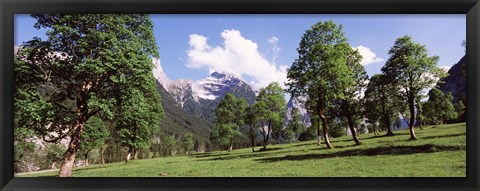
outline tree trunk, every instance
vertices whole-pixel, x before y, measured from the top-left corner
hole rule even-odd
[[[232,151],[233,149],[233,142],[231,142],[228,148],[229,151]]]
[[[100,159],[102,164],[105,164],[104,151],[103,145],[101,148],[100,146]]]
[[[255,137],[254,137],[252,132],[251,138],[251,142],[252,152],[255,152],[254,147],[255,149]]]
[[[321,132],[320,123],[320,119],[318,119],[317,122],[317,145],[319,145],[320,147],[321,143]]]
[[[54,161],[53,163],[52,161],[51,168],[52,169],[56,168],[55,167],[56,161]]]
[[[267,144],[268,146],[268,141],[270,136],[271,128],[271,123],[273,122],[269,121],[267,129],[266,139],[264,141],[263,147],[265,151],[266,149]]]
[[[79,147],[82,131],[83,133],[84,123],[81,121],[77,121],[75,126],[76,126],[75,130],[72,136],[66,152],[64,156],[64,160],[61,166],[59,173],[59,177],[70,177],[72,174],[72,170],[74,166],[75,161],[75,157],[78,146]]]
[[[126,155],[125,159],[125,163],[127,163],[131,160],[131,156],[133,149],[131,148],[129,148]]]
[[[384,121],[386,124],[387,128],[387,132],[386,136],[393,136],[394,134],[391,128],[391,123],[390,118],[388,114],[387,114],[385,115],[384,116]]]
[[[351,116],[347,116],[348,125],[350,129],[352,136],[353,139],[356,145],[360,145],[361,143],[357,136],[357,132],[354,126],[354,124],[353,120]]]
[[[88,159],[88,155],[89,151],[87,151],[84,156],[85,158],[85,166],[89,166]]]
[[[135,148],[133,152],[134,154],[133,160],[134,158],[134,160],[138,159],[138,153],[139,153],[138,149]]]
[[[410,130],[410,140],[416,140],[417,138],[415,134],[414,128],[415,116],[414,99],[413,93],[410,92],[408,102],[409,102],[410,118],[409,128]]]
[[[332,149],[332,147],[329,141],[328,134],[328,125],[326,117],[324,116],[322,112],[321,111],[320,115],[319,115],[322,121],[323,128],[323,132],[325,143],[328,149]]]

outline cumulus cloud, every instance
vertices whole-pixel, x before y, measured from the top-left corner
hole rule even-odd
[[[206,69],[211,73],[215,71],[226,73],[231,73],[244,79],[247,77],[252,80],[248,81],[255,90],[266,86],[269,82],[277,81],[282,87],[286,80],[287,66],[283,65],[278,67],[273,61],[269,61],[259,52],[257,43],[242,36],[239,30],[232,29],[223,31],[221,34],[223,41],[222,45],[218,46],[209,46],[207,37],[197,34],[191,34],[189,42],[190,48],[187,52],[187,56],[188,58],[186,66],[191,68],[200,69]],[[276,45],[279,39],[273,36],[269,41],[278,51],[280,50]]]
[[[369,64],[383,62],[384,60],[384,59],[377,57],[375,53],[373,52],[367,47],[361,45],[353,48],[357,50],[358,50],[360,54],[361,54],[363,58],[361,62],[362,65],[367,65]]]

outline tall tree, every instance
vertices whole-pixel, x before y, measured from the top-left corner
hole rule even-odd
[[[237,98],[231,93],[227,93],[223,99],[220,102],[215,112],[217,120],[212,133],[211,140],[222,146],[228,146],[229,151],[233,150],[233,145],[235,141],[242,136],[242,135],[239,129],[244,124],[245,114],[245,110],[247,107],[247,101],[243,98]]]
[[[452,102],[453,98],[449,91],[446,95],[440,90],[436,88],[433,88],[428,92],[429,100],[422,104],[424,106],[425,114],[424,114],[430,124],[444,124],[447,120],[451,120],[456,119],[458,115]]]
[[[252,105],[246,108],[245,113],[245,124],[249,126],[250,128],[248,134],[249,139],[250,137],[251,149],[252,147],[252,152],[255,152],[255,140],[257,132],[256,131],[257,117],[257,113],[260,113],[256,111],[258,107],[257,103]]]
[[[350,86],[345,88],[343,94],[345,95],[343,99],[338,100],[338,110],[339,116],[344,117],[347,119],[349,129],[350,129],[352,137],[357,146],[361,144],[361,143],[357,135],[356,127],[357,127],[356,121],[362,117],[362,111],[361,102],[363,98],[362,95],[366,87],[366,81],[368,80],[368,76],[364,68],[360,63],[362,59],[362,57],[358,51],[352,49],[351,53],[347,56],[347,65],[352,71],[351,78],[356,82]]]
[[[162,108],[160,101],[160,95],[155,90],[156,88],[153,80],[148,80],[151,84],[146,82],[143,86],[148,89],[142,91],[138,88],[124,88],[120,94],[123,95],[119,100],[118,104],[119,111],[116,117],[117,122],[116,126],[120,144],[128,149],[125,158],[125,162],[127,162],[132,158],[137,159],[138,153],[139,150],[150,146],[152,135],[159,130],[159,123],[164,114]]]
[[[269,84],[264,88],[261,88],[257,97],[257,103],[259,108],[256,110],[261,124],[260,127],[262,131],[263,139],[263,150],[266,150],[268,143],[269,137],[271,136],[272,130],[280,134],[282,129],[282,125],[286,108],[286,102],[283,90],[277,82],[273,82]]]
[[[80,144],[85,124],[89,118],[101,112],[110,118],[118,111],[117,102],[125,91],[116,91],[126,87],[134,88],[143,86],[147,80],[153,80],[151,57],[159,57],[153,33],[153,24],[147,15],[141,15],[83,14],[73,15],[51,14],[44,14],[40,15],[32,15],[37,21],[34,27],[47,29],[47,40],[36,38],[22,45],[15,59],[15,82],[16,86],[15,95],[16,101],[20,101],[15,110],[34,114],[34,120],[30,121],[29,126],[47,142],[55,142],[68,137],[70,141],[67,148],[59,175],[61,177],[71,176],[76,154]],[[42,96],[40,92],[47,92]]]
[[[187,133],[182,137],[181,141],[181,145],[185,152],[185,154],[187,154],[188,156],[189,151],[193,149],[194,145],[193,140],[193,134],[191,133]]]
[[[395,95],[398,90],[396,87],[391,85],[384,75],[380,74],[374,74],[370,79],[365,92],[365,116],[367,117],[375,130],[376,122],[381,119],[385,129],[387,130],[387,136],[391,136],[394,135],[391,128],[392,121],[398,113],[398,105],[396,104],[397,100]]]
[[[300,134],[304,132],[306,129],[306,128],[302,120],[302,117],[298,108],[297,107],[293,107],[290,114],[292,119],[290,121],[287,128],[291,129],[293,131],[294,135],[293,139],[296,141],[298,141]]]
[[[382,68],[382,71],[394,85],[399,87],[402,94],[403,100],[408,106],[409,114],[409,122],[408,122],[410,133],[410,140],[416,140],[417,138],[415,134],[414,127],[416,116],[415,108],[416,108],[418,97],[424,89],[433,87],[437,80],[445,76],[446,75],[444,71],[436,66],[439,58],[438,56],[428,56],[426,46],[418,44],[412,41],[412,37],[408,36],[397,38],[393,46],[388,53],[390,56],[386,63]]]
[[[91,150],[95,149],[104,145],[106,140],[109,135],[109,132],[105,125],[105,124],[99,117],[93,116],[86,122],[84,132],[82,137],[79,149],[80,152],[84,154],[85,162],[85,166],[88,166],[88,157]]]
[[[297,49],[299,56],[288,70],[287,77],[289,81],[286,84],[288,87],[287,91],[294,97],[304,96],[308,99],[307,102],[313,117],[317,116],[318,119],[322,121],[323,129],[323,135],[327,148],[332,148],[328,138],[328,124],[326,112],[331,105],[331,102],[337,99],[343,99],[345,96],[343,91],[354,83],[351,70],[347,64],[347,58],[351,51],[351,48],[346,39],[342,30],[342,25],[337,25],[332,21],[319,22],[311,27],[311,29],[307,30],[303,36]]]

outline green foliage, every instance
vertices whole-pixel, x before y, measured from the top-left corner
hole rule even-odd
[[[302,117],[298,109],[299,108],[293,107],[291,111],[291,118],[292,118],[290,122],[287,126],[287,129],[291,130],[293,134],[293,140],[296,141],[299,139],[300,134],[301,134],[306,130],[306,126],[303,124]]]
[[[346,134],[346,129],[348,126],[347,121],[343,119],[333,119],[335,120],[330,120],[330,125],[329,134],[333,137],[338,137],[345,136]]]
[[[466,109],[465,105],[464,105],[462,100],[459,100],[455,105],[455,111],[457,112],[458,116],[458,121],[461,122],[465,122],[466,118],[465,113]]]
[[[98,117],[94,116],[87,120],[87,121],[84,128],[84,133],[83,133],[80,146],[79,151],[86,154],[90,151],[103,145],[109,135],[109,132],[105,125],[105,123]]]
[[[227,146],[232,147],[236,140],[241,138],[242,134],[239,129],[244,124],[245,114],[246,116],[245,110],[247,107],[247,101],[243,98],[236,98],[232,93],[227,93],[225,97],[221,100],[215,112],[216,117],[217,121],[214,127],[210,138],[212,142],[217,144],[219,146]]]
[[[383,129],[390,129],[393,119],[397,116],[399,111],[398,102],[400,102],[397,95],[398,87],[393,85],[389,83],[388,79],[385,75],[377,74],[372,76],[365,92],[365,97],[364,110],[365,116],[369,121],[370,124],[372,124],[372,128],[376,126],[377,121],[381,119],[381,124],[383,124]]]
[[[450,93],[445,94],[440,90],[436,88],[432,88],[428,93],[429,97],[428,101],[422,104],[424,108],[424,115],[427,120],[428,124],[442,124],[449,120],[457,119],[458,115],[453,104],[452,105],[453,97]]]
[[[163,152],[164,156],[172,156],[176,154],[177,146],[177,140],[172,136],[167,136],[163,138],[162,142]]]
[[[193,135],[190,133],[188,133],[184,135],[181,140],[181,146],[184,150],[186,155],[187,154],[188,154],[190,150],[192,150],[194,145],[193,140]]]
[[[397,100],[402,101],[408,106],[409,114],[409,126],[411,130],[411,139],[416,139],[416,136],[413,130],[413,126],[415,122],[415,108],[418,103],[422,90],[433,87],[433,85],[437,83],[437,80],[447,75],[444,71],[436,66],[439,59],[439,56],[428,56],[426,46],[418,44],[412,41],[412,37],[408,36],[397,38],[392,48],[388,51],[390,56],[386,63],[381,70],[386,77],[394,86],[398,86],[403,100]]]
[[[264,139],[264,148],[268,143],[268,139],[271,134],[276,138],[279,139],[281,135],[282,128],[286,107],[286,102],[283,90],[277,82],[272,82],[265,87],[260,89],[257,97],[257,101],[254,107],[255,112],[258,124],[259,122],[261,127]],[[266,129],[263,127],[267,127]]]
[[[153,25],[148,15],[132,14],[74,14],[70,15],[56,14],[38,14],[31,16],[38,20],[35,24],[36,29],[45,28],[48,39],[44,40],[36,37],[22,45],[15,58],[15,91],[16,113],[25,113],[19,124],[34,129],[36,134],[48,142],[56,142],[69,136],[71,143],[65,155],[69,161],[75,160],[74,155],[80,144],[84,125],[90,117],[100,113],[106,118],[120,117],[123,124],[134,119],[118,114],[125,114],[124,107],[120,107],[127,103],[136,104],[143,99],[136,96],[140,95],[145,96],[146,105],[154,106],[158,115],[162,114],[160,102],[160,98],[155,91],[155,80],[152,73],[153,65],[150,57],[159,57],[153,32]],[[147,110],[145,118],[152,118],[157,124],[149,123],[139,119],[142,128],[151,125],[158,126],[158,119]],[[70,176],[70,167],[65,167],[59,175],[63,176]]]
[[[62,144],[52,143],[54,144],[50,144],[46,145],[45,149],[46,151],[46,157],[44,163],[43,162],[44,166],[43,168],[50,168],[50,165],[52,165],[52,163],[59,163],[63,162],[63,157],[65,153],[66,149],[65,146],[61,145]]]
[[[300,97],[302,96],[307,98],[307,107],[312,117],[318,116],[318,120],[322,120],[325,138],[328,138],[328,125],[326,113],[336,100],[341,100],[346,98],[344,90],[352,86],[355,82],[352,76],[352,70],[348,65],[352,50],[345,37],[343,31],[343,26],[335,24],[332,20],[324,22],[319,22],[306,31],[302,37],[297,51],[299,55],[287,72],[288,81],[286,84],[288,88],[286,91],[294,97]],[[329,141],[325,141],[328,148],[331,148]]]
[[[337,25],[330,20],[325,22],[320,22],[314,25],[303,34],[298,50],[299,56],[288,70],[287,77],[290,81],[286,84],[288,88],[287,92],[291,93],[293,97],[308,96],[308,99],[318,102],[320,109],[324,110],[333,100],[344,97],[343,89],[344,90],[355,82],[350,78],[352,71],[347,65],[347,58],[351,51],[351,48],[346,39],[342,31],[343,25]]]

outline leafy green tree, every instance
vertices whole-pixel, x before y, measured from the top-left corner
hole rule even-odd
[[[106,140],[109,135],[109,132],[105,125],[105,124],[99,117],[93,116],[86,122],[83,134],[81,138],[81,142],[80,144],[79,151],[84,154],[85,162],[85,166],[88,166],[88,156],[91,150],[98,148],[104,145]]]
[[[246,108],[245,113],[245,124],[249,126],[250,128],[248,134],[249,139],[250,137],[250,145],[251,143],[252,152],[255,152],[255,139],[257,134],[256,130],[257,118],[257,113],[259,112],[256,112],[257,106],[257,104],[254,104]]]
[[[457,119],[458,115],[452,102],[454,97],[449,93],[445,94],[440,90],[436,88],[432,88],[428,93],[429,99],[424,104],[425,116],[431,124],[443,124],[448,120]]]
[[[404,101],[408,108],[410,117],[408,122],[410,133],[410,140],[416,140],[417,138],[415,134],[414,127],[416,116],[415,108],[416,108],[418,97],[424,89],[433,87],[437,80],[445,76],[446,74],[441,68],[436,67],[439,57],[437,56],[428,56],[426,46],[418,44],[412,41],[412,37],[408,36],[397,38],[393,46],[389,51],[390,56],[386,63],[382,68],[382,72],[386,75],[393,85],[398,86],[402,95]]]
[[[163,114],[163,112],[160,101],[160,95],[155,92],[155,86],[152,84],[146,87],[151,89],[146,91],[141,91],[137,89],[124,89],[123,98],[119,99],[119,111],[116,118],[118,121],[116,126],[119,140],[121,145],[127,148],[127,154],[126,152],[125,162],[130,161],[132,154],[134,159],[136,159],[139,150],[150,146],[152,135],[159,130],[159,123]]]
[[[53,168],[56,166],[54,165],[61,162],[65,159],[63,157],[66,149],[65,146],[62,145],[58,143],[51,143],[47,145],[46,144],[45,151],[46,149],[46,154],[45,167],[49,168]]]
[[[332,21],[319,22],[311,27],[311,29],[307,30],[303,36],[297,49],[299,56],[288,70],[287,77],[289,82],[285,83],[288,87],[287,91],[294,97],[305,96],[307,100],[312,117],[317,116],[317,119],[322,121],[323,129],[323,135],[327,148],[332,148],[328,136],[328,123],[326,113],[334,100],[345,99],[344,90],[354,84],[354,80],[351,78],[352,72],[347,64],[348,58],[352,49],[348,43],[342,31],[342,25],[337,25]]]
[[[283,91],[284,91],[277,82],[273,82],[269,84],[264,88],[261,88],[257,97],[257,107],[256,111],[258,116],[258,120],[261,124],[260,127],[262,131],[263,141],[263,150],[266,150],[268,143],[269,138],[273,130],[274,132],[280,133],[283,127],[282,125],[285,113],[286,107],[286,102]]]
[[[17,54],[15,61],[15,85],[16,113],[32,114],[21,121],[29,121],[28,126],[47,142],[55,142],[68,137],[70,141],[58,176],[63,177],[71,176],[76,154],[79,147],[85,124],[89,118],[101,112],[108,118],[112,118],[114,113],[118,112],[118,99],[124,97],[126,92],[121,90],[142,87],[154,83],[153,79],[151,57],[159,57],[153,33],[153,25],[148,15],[80,14],[69,15],[55,14],[32,15],[37,21],[34,26],[38,29],[43,28],[47,29],[47,40],[43,40],[37,37],[23,44]]]
[[[162,141],[163,151],[164,156],[173,156],[176,150],[177,145],[177,141],[174,136],[165,136]]]
[[[231,93],[227,93],[225,97],[221,100],[215,112],[216,117],[217,121],[212,131],[211,140],[221,146],[227,146],[229,151],[233,150],[233,144],[237,139],[241,138],[242,134],[239,129],[244,124],[245,114],[245,110],[247,107],[247,101],[243,98],[237,98]]]
[[[363,117],[362,112],[361,102],[363,98],[360,96],[366,87],[366,81],[368,80],[368,76],[364,68],[360,63],[362,59],[362,57],[358,51],[359,50],[352,50],[347,58],[347,66],[352,69],[351,78],[356,82],[350,86],[345,88],[343,94],[345,95],[343,99],[338,100],[338,115],[347,119],[349,129],[350,129],[352,137],[357,146],[361,144],[361,143],[357,135],[356,126],[358,125],[354,122]]]
[[[397,87],[390,84],[385,76],[381,74],[376,74],[371,77],[366,89],[365,94],[365,115],[369,120],[373,127],[373,129],[376,129],[376,124],[378,120],[382,120],[381,125],[382,123],[387,131],[387,136],[391,136],[394,135],[391,128],[392,121],[398,113],[398,105],[395,103],[398,102],[396,95],[398,91]]]
[[[294,141],[298,141],[300,134],[304,132],[306,129],[305,125],[303,124],[302,117],[298,108],[294,107],[293,107],[291,111],[291,118],[290,122],[287,127],[289,130],[290,128],[293,133],[293,139]]]
[[[462,100],[458,100],[458,101],[455,105],[455,111],[457,112],[458,116],[458,121],[461,122],[465,122],[465,112],[466,108]]]
[[[181,145],[184,150],[186,155],[187,154],[188,156],[188,152],[193,149],[194,144],[193,141],[193,137],[192,133],[187,133],[182,137],[181,144]]]

